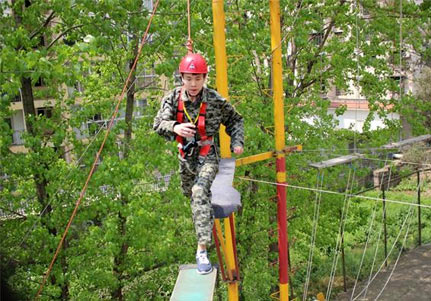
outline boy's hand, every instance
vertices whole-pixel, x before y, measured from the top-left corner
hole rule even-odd
[[[183,137],[188,138],[194,137],[196,131],[195,128],[196,128],[194,124],[190,123],[182,123],[175,125],[173,131],[178,135]]]
[[[239,146],[235,146],[234,149],[234,153],[238,155],[242,154],[243,152],[243,147]]]

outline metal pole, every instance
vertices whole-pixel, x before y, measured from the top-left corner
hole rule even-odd
[[[385,185],[383,182],[382,191],[383,207],[383,211],[384,235],[384,245],[385,263],[385,267],[387,267],[387,259],[386,261],[387,255],[387,233],[386,216],[386,212],[385,189],[384,185]]]
[[[272,61],[272,78],[274,111],[275,133],[275,145],[277,154],[276,161],[276,175],[277,183],[286,184],[285,159],[285,155],[282,151],[285,145],[284,112],[283,94],[282,67],[281,37],[280,28],[280,5],[279,0],[270,0],[270,23],[271,39]],[[285,185],[277,185],[278,207],[278,225],[279,273],[280,300],[289,300],[289,288],[288,262],[287,258],[288,250],[287,226],[286,191]]]
[[[418,170],[417,175],[417,185],[418,189],[417,194],[417,202],[419,206],[418,207],[418,245],[421,246],[421,230],[422,226],[421,221],[421,206],[420,208],[421,201],[421,197],[420,178],[420,173]]]
[[[216,86],[217,90],[223,98],[229,99],[228,90],[227,57],[226,53],[225,32],[225,23],[224,0],[212,0],[213,20],[213,33],[216,68]],[[220,149],[222,158],[231,158],[230,143],[230,137],[226,134],[224,126],[222,124],[220,131]]]
[[[213,18],[213,27],[214,31],[213,36],[215,53],[216,69],[216,82],[217,90],[220,94],[222,96],[228,100],[228,91],[227,60],[225,38],[225,25],[224,0],[212,0]],[[234,246],[232,242],[232,237],[235,237],[234,233],[235,229],[231,225],[228,218],[224,219],[227,255],[226,253],[227,268],[229,275],[234,275],[236,270],[235,261]],[[231,157],[230,146],[230,137],[226,134],[224,126],[222,124],[220,131],[220,149],[222,158],[227,158]],[[235,301],[239,299],[238,290],[238,282],[234,276],[228,284],[228,297],[229,301]],[[232,212],[232,218],[234,221],[234,215]]]

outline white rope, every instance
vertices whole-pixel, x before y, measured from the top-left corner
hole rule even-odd
[[[387,261],[396,245],[399,239],[408,219],[409,215],[407,215],[403,222],[403,223],[397,236],[391,248],[391,249],[384,260],[383,261],[376,273],[373,277],[369,282],[366,287],[361,290],[361,292],[354,298],[350,300],[354,301],[362,295],[362,294],[374,280],[380,272],[383,267],[385,262]],[[410,210],[413,208],[411,207],[408,209]]]
[[[320,192],[329,194],[346,196],[346,194],[334,191],[319,189],[288,184],[286,183],[279,183],[262,180],[253,179],[245,177],[237,176],[237,178],[242,180],[261,183],[278,186],[276,185],[284,186],[289,188],[310,191]],[[386,202],[391,203],[405,205],[431,209],[431,205],[427,205],[421,204],[404,202],[395,200],[385,199]],[[348,198],[349,197],[354,197],[360,199],[377,201],[381,202],[384,200],[381,198],[364,196],[360,195],[352,194],[347,194]]]
[[[350,168],[345,194],[343,205],[342,216],[341,214],[340,225],[336,245],[334,257],[332,265],[330,277],[328,286],[325,299],[329,301],[331,294],[334,281],[340,251],[339,250],[344,236],[345,220],[348,213],[350,202],[350,198],[348,192],[350,189],[350,195],[352,190],[355,177],[356,170],[354,169],[353,175],[351,176],[352,173]]]
[[[351,298],[353,298],[356,287],[359,280],[360,274],[364,260],[366,253],[366,252],[373,228],[375,218],[377,209],[377,205],[376,203],[373,209],[372,215],[369,226],[367,238],[364,249],[362,254],[361,259],[354,286],[352,291]]]
[[[379,293],[376,297],[375,300],[378,300],[381,295],[386,288],[397,266],[406,242],[409,231],[411,220],[410,220],[407,226],[406,232],[404,237],[403,242],[401,247],[397,258],[394,264],[390,274],[387,279],[384,285]],[[410,217],[411,216],[413,211],[411,206],[409,209],[408,217]]]
[[[377,241],[372,264],[366,287],[363,298],[366,299],[366,297],[368,290],[369,286],[371,282],[372,272],[373,274],[375,264],[377,259],[378,251],[380,243],[381,234],[383,233],[383,223],[380,228],[379,234],[377,238]],[[350,297],[353,298],[353,295]]]
[[[304,283],[303,301],[305,301],[307,297],[310,278],[311,278],[311,273],[313,256],[315,245],[315,241],[317,230],[321,199],[322,193],[320,192],[316,192],[316,195],[314,207],[313,226],[310,245],[309,256],[307,264],[307,271],[305,285]],[[324,173],[323,171],[320,175],[320,170],[318,173],[317,183],[316,181],[316,187],[318,187],[322,188],[323,186]],[[320,179],[320,183],[319,185],[319,181]]]
[[[374,270],[374,266],[376,261],[378,248],[380,240],[381,234],[383,231],[383,225],[382,223],[381,229],[379,233],[373,259],[372,265],[370,273],[367,284],[368,286],[372,275],[372,271]],[[355,285],[353,291],[351,295],[351,299],[353,298],[356,287],[358,280],[360,272],[359,270],[358,275],[357,279],[356,277]],[[380,184],[380,190],[382,190],[382,188],[384,181],[384,174],[383,172],[381,177]],[[368,289],[368,287],[365,291],[364,295],[366,296]],[[392,165],[390,169],[390,175],[392,171]],[[373,215],[375,212],[376,211],[373,211]],[[365,255],[365,251],[364,249],[364,253]],[[388,159],[388,155],[387,158],[385,159]],[[373,208],[376,209],[376,208],[377,207]],[[367,242],[368,244],[368,239]]]

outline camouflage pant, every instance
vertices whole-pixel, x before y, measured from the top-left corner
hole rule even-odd
[[[211,236],[214,220],[214,215],[211,203],[211,193],[210,189],[213,182],[218,171],[218,163],[210,161],[202,164],[183,162],[180,161],[180,172],[182,188],[184,195],[191,198],[191,206],[194,224],[198,242],[198,244],[210,244],[212,240]]]

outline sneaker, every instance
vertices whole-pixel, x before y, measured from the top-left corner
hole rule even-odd
[[[210,273],[212,271],[212,267],[211,263],[208,258],[207,251],[203,250],[204,251],[200,251],[196,254],[197,268],[197,273],[202,275]]]

